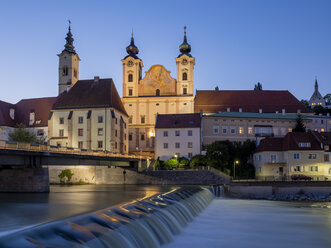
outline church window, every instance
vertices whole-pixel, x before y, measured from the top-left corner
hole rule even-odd
[[[141,118],[141,124],[144,124],[145,122],[145,115],[142,115]]]
[[[128,82],[133,82],[133,74],[129,74],[128,77]]]
[[[63,76],[67,76],[68,74],[68,67],[66,66],[64,66],[62,70],[62,74]]]
[[[186,95],[187,93],[187,88],[183,88],[183,94]]]
[[[131,96],[133,95],[133,91],[130,87],[128,90],[128,95]]]
[[[130,132],[129,137],[129,141],[132,141],[132,134]]]
[[[187,73],[185,71],[182,75],[182,79],[183,81],[187,80]]]
[[[141,134],[141,140],[145,140],[145,134]]]
[[[160,90],[158,89],[156,89],[156,96],[160,96]]]
[[[74,70],[74,76],[76,79],[78,75],[77,74],[77,70]]]
[[[129,124],[133,124],[132,123],[133,116],[132,115],[130,116],[128,122],[129,120]]]

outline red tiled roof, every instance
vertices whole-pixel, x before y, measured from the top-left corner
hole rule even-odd
[[[0,101],[0,126],[11,126],[11,127],[15,126],[15,121],[11,119],[9,113],[11,108],[15,109],[15,106],[12,104],[2,101]]]
[[[155,126],[155,128],[199,128],[201,125],[201,118],[199,113],[195,113],[197,114],[158,114]]]
[[[90,80],[80,80],[72,87],[68,93],[64,96],[54,105],[54,109],[65,109],[88,108],[99,108],[112,107],[123,113],[123,114],[127,115],[126,111],[112,79],[110,78],[108,79],[99,79],[98,81]]]
[[[254,153],[265,151],[278,151],[301,150],[322,150],[321,146],[316,137],[312,132],[289,132],[285,137],[281,138],[269,137],[262,140],[261,141],[259,145],[256,149]],[[310,147],[301,147],[300,148],[299,143],[310,143]]]
[[[296,113],[300,109],[302,113],[310,113],[311,111],[305,107],[302,103],[287,90],[260,90],[262,91],[254,90],[197,90],[196,92],[194,110],[196,113],[201,111],[208,113],[226,112],[229,107],[231,112],[238,112],[240,107],[243,112],[259,112],[259,108],[265,113],[274,113],[277,111],[282,112],[282,109],[286,109],[286,113]]]

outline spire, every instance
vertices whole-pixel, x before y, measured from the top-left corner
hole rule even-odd
[[[318,91],[318,87],[317,76],[315,76],[315,91]]]
[[[186,26],[184,26],[184,38],[183,42],[179,47],[179,49],[181,53],[180,55],[187,54],[188,56],[191,51],[191,47],[188,43],[187,41],[186,30]]]
[[[130,45],[126,47],[126,50],[129,56],[131,56],[135,58],[139,58],[136,56],[139,52],[139,49],[135,46],[134,42],[133,29],[131,35],[131,40]]]
[[[68,31],[67,35],[65,39],[66,39],[65,50],[64,48],[63,52],[67,52],[72,54],[76,54],[75,50],[74,49],[73,42],[74,40],[72,36],[71,29],[71,22],[72,21],[68,20],[69,24]]]

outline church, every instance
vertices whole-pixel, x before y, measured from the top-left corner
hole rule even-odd
[[[130,43],[126,50],[128,55],[122,59],[123,69],[123,94],[122,101],[129,117],[128,123],[129,127],[129,151],[149,154],[154,152],[155,126],[157,114],[176,114],[193,113],[194,109],[194,85],[193,87],[195,58],[190,54],[191,47],[187,40],[186,31],[186,27],[184,27],[184,38],[183,42],[179,47],[179,55],[174,59],[177,66],[177,73],[176,78],[173,78],[168,70],[162,65],[153,65],[142,76],[143,64],[142,59],[138,57],[139,49],[135,44],[133,34]]]

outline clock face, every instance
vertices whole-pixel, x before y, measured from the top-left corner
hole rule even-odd
[[[129,67],[132,67],[133,65],[134,64],[132,60],[129,60],[127,64]]]
[[[188,63],[187,59],[183,59],[182,61],[182,65],[186,65]]]

